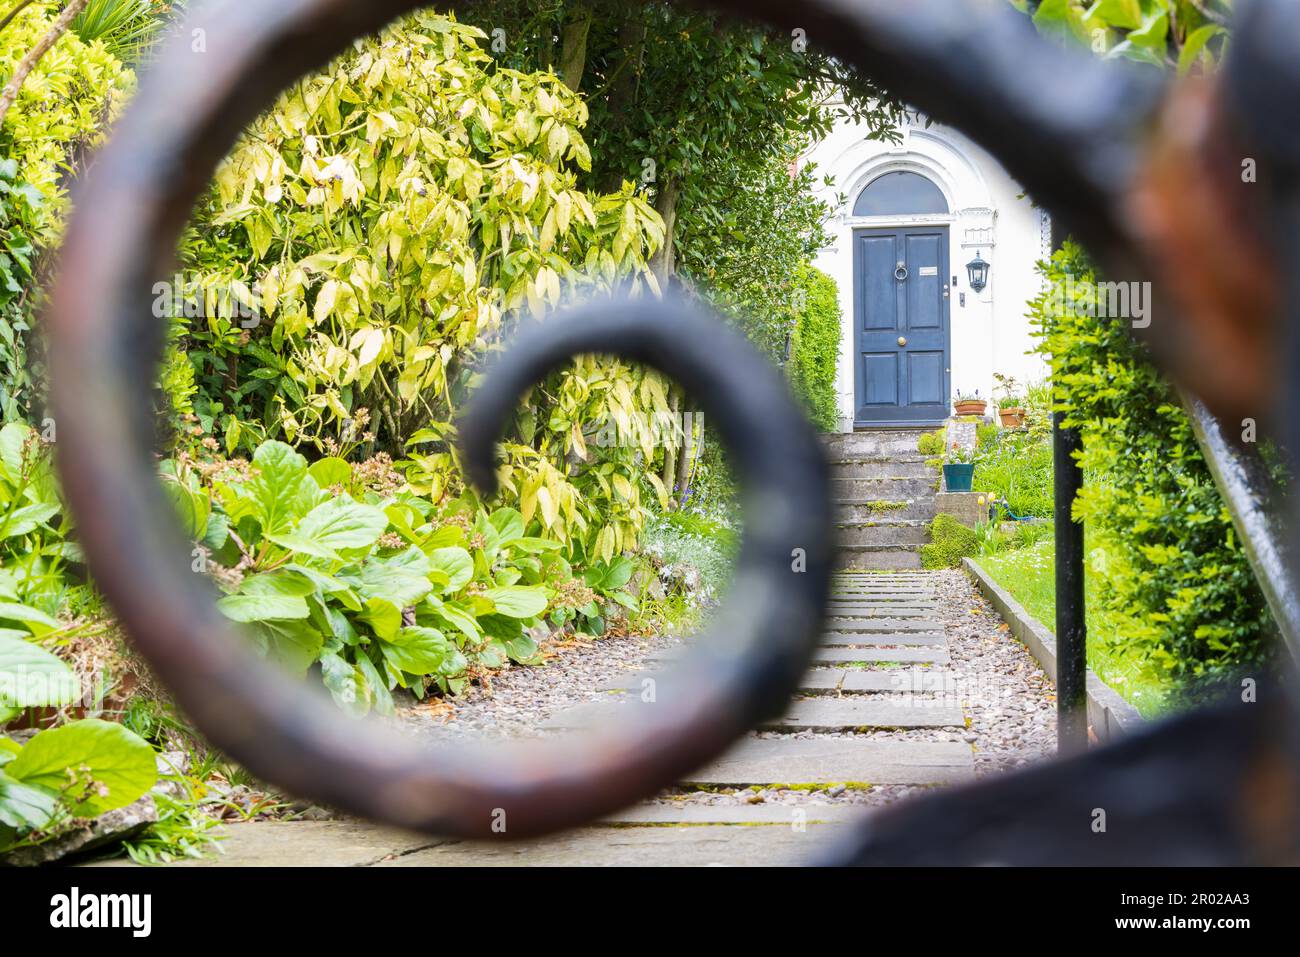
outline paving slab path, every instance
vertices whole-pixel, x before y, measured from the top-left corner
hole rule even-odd
[[[588,827],[552,838],[521,842],[471,842],[413,837],[349,820],[231,825],[225,853],[207,864],[311,864],[367,866],[793,864],[827,859],[849,826],[876,807],[1037,759],[1049,750],[1052,687],[960,572],[862,572],[845,570],[835,580],[836,602],[825,638],[786,713],[746,736],[727,755],[687,776],[676,788]],[[648,647],[626,658],[627,668],[589,686],[587,695],[555,708],[536,733],[560,734],[635,701],[647,681],[670,681],[674,662],[689,645]]]

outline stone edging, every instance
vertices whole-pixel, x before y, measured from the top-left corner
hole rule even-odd
[[[971,558],[963,558],[963,566],[981,592],[993,605],[1008,624],[1013,635],[1024,644],[1054,682],[1056,678],[1056,640],[1054,634],[1034,618],[1007,592],[1003,589]],[[1140,730],[1146,723],[1137,710],[1089,669],[1087,673],[1087,708],[1089,724],[1097,738],[1103,742],[1111,741]]]

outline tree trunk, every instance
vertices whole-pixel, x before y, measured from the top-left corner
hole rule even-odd
[[[55,20],[48,31],[18,64],[11,79],[0,94],[0,123],[2,123],[27,77],[35,67],[39,61],[67,30],[73,21],[87,5],[90,0],[72,0]]]
[[[585,70],[587,54],[587,42],[593,20],[593,10],[587,3],[580,3],[571,12],[561,31],[561,57],[559,74],[567,87],[574,92],[579,90]]]
[[[694,404],[683,402],[684,413],[683,418],[686,428],[678,469],[678,479],[677,484],[680,489],[679,506],[686,498],[691,477],[691,466],[693,461],[696,444],[695,429],[695,420],[696,416]]]
[[[675,225],[677,209],[680,193],[679,185],[677,179],[667,179],[661,184],[654,206],[664,222],[664,238],[663,245],[651,258],[649,266],[659,284],[661,289],[666,290],[675,270]]]
[[[677,472],[677,454],[679,446],[665,443],[664,452],[664,461],[661,476],[662,481],[670,497],[673,497],[675,479]],[[680,403],[680,390],[676,387],[671,387],[669,394],[669,408],[670,420],[675,426],[677,421]]]
[[[617,76],[612,80],[608,99],[611,112],[611,142],[618,142],[618,136],[626,127],[634,108],[647,35],[646,12],[642,9],[629,7],[626,15],[635,19],[624,20],[618,31],[618,42],[624,53],[624,61],[617,69]],[[627,171],[615,167],[609,174],[607,182],[600,184],[601,192],[617,192]]]

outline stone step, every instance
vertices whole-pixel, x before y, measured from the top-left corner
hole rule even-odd
[[[775,731],[806,731],[842,732],[860,729],[934,728],[958,726],[964,723],[961,708],[948,704],[942,704],[925,699],[899,696],[897,700],[871,700],[838,696],[820,696],[793,700],[783,716],[764,722],[762,728]],[[643,705],[630,695],[612,694],[610,700],[600,700],[565,709],[539,724],[542,729],[564,731],[605,725],[612,721],[636,721],[650,705]]]
[[[792,703],[783,716],[764,723],[763,727],[770,730],[791,731],[844,732],[871,729],[902,729],[964,727],[964,716],[961,707],[928,699],[899,696],[902,700],[858,697],[822,697],[799,699]]]
[[[907,604],[899,603],[859,604],[843,604],[833,603],[828,606],[828,614],[833,617],[878,618],[884,617],[897,618],[933,618],[939,609],[933,604]]]
[[[673,825],[786,825],[854,822],[862,818],[866,808],[849,804],[807,804],[789,805],[778,803],[744,804],[713,804],[694,802],[675,805],[659,803],[636,805],[603,818],[603,823],[611,824],[652,826]]]
[[[656,693],[664,687],[664,681],[671,681],[672,670],[662,671],[634,671],[613,679],[600,686],[599,690],[610,695],[629,693],[638,695],[652,687],[644,682],[653,680]],[[837,690],[842,682],[843,670],[813,668],[804,675],[799,684],[798,691],[816,693]]]
[[[950,656],[947,648],[911,647],[879,648],[861,647],[844,647],[824,646],[814,651],[813,659],[814,663],[824,665],[849,664],[897,663],[920,664],[929,663],[946,665],[950,663]]]
[[[925,429],[873,430],[825,435],[821,438],[829,458],[836,459],[863,456],[867,457],[901,455],[911,456],[919,454],[918,442]]]
[[[928,523],[915,520],[896,520],[891,518],[868,523],[852,524],[838,524],[835,534],[837,543],[844,546],[911,545],[921,545],[930,543],[930,535]]]
[[[922,618],[873,618],[832,616],[827,619],[827,629],[831,631],[877,634],[907,633],[905,632],[943,634],[943,626],[941,622]]]
[[[374,866],[386,867],[673,867],[763,867],[811,865],[828,858],[843,846],[846,823],[816,823],[806,827],[717,824],[666,826],[601,826],[580,828],[549,837],[517,841],[458,841],[437,844],[407,855],[384,860]]]
[[[840,567],[846,569],[895,570],[921,569],[920,545],[895,545],[891,546],[839,546],[836,559]]]
[[[849,457],[830,461],[832,478],[843,479],[906,479],[933,478],[938,472],[929,465],[924,457],[918,456],[892,456]]]
[[[685,776],[683,783],[690,786],[821,785],[915,785],[948,784],[964,781],[973,775],[972,751],[966,744],[948,742],[874,741],[850,738],[766,738],[748,737],[715,763]]]
[[[879,503],[869,504],[851,504],[839,503],[834,506],[834,521],[838,524],[865,524],[874,522],[907,520],[931,522],[939,511],[935,498],[927,496],[917,499],[907,500],[904,508],[882,508]]]
[[[874,634],[858,632],[828,632],[823,638],[823,647],[855,647],[862,648],[885,647],[945,647],[947,639],[942,634],[932,633],[904,633]]]
[[[831,478],[831,499],[838,504],[867,504],[873,502],[921,501],[932,500],[938,491],[937,476],[918,478],[847,479]]]
[[[962,687],[961,680],[956,673],[930,668],[889,668],[877,670],[848,669],[843,672],[837,689],[840,694],[907,693],[931,694],[940,693],[952,695],[960,694]],[[841,674],[833,669],[825,669],[833,674]]]

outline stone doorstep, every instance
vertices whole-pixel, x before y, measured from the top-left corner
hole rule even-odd
[[[684,777],[686,786],[719,787],[744,787],[782,784],[793,786],[846,784],[851,786],[951,784],[973,776],[973,753],[968,745],[952,742],[879,741],[853,738],[759,738],[750,736],[717,761]]]

